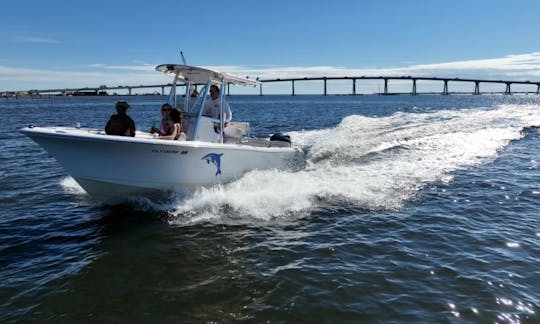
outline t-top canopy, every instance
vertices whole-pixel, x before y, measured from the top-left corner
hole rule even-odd
[[[236,76],[203,68],[176,64],[164,64],[156,67],[156,71],[162,72],[168,74],[174,75],[178,74],[180,78],[187,82],[203,84],[210,80],[211,83],[217,83],[219,84],[223,82],[228,83],[242,85],[260,85],[259,81]]]

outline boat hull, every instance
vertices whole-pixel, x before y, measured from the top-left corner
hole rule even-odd
[[[284,147],[254,147],[247,145],[183,141],[159,140],[146,133],[138,133],[136,137],[108,136],[97,130],[60,127],[28,127],[20,131],[35,141],[53,156],[89,195],[100,200],[107,200],[136,195],[148,195],[166,191],[174,191],[179,192],[231,181],[240,177],[245,173],[252,170],[279,169],[292,169],[299,168],[303,162],[303,152],[296,148]]]

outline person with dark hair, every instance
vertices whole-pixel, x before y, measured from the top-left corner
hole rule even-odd
[[[222,101],[220,97],[220,91],[219,87],[215,85],[211,85],[210,90],[210,98],[207,99],[204,106],[202,114],[206,116],[213,117],[219,119],[220,117],[220,112]],[[232,113],[229,105],[223,97],[223,114],[224,120],[223,120],[225,127],[231,121],[232,117]]]
[[[164,103],[161,107],[161,111],[162,117],[159,129],[153,126],[152,127],[150,131],[152,134],[156,133],[162,136],[166,135],[170,135],[172,130],[172,126],[171,128],[172,123],[169,118],[169,114],[172,109],[171,105],[167,103]]]
[[[169,119],[170,119],[172,123],[171,130],[171,134],[169,135],[159,136],[159,139],[172,140],[185,139],[185,134],[183,133],[182,120],[182,114],[180,110],[176,108],[175,108],[170,111],[169,115]]]
[[[112,115],[106,125],[105,130],[106,134],[110,135],[129,136],[134,137],[136,130],[135,123],[131,117],[126,113],[130,106],[126,101],[119,100],[115,106],[117,114]]]

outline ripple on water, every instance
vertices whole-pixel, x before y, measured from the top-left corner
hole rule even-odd
[[[444,322],[537,322],[540,296],[538,292],[540,251],[539,212],[538,131],[526,129],[538,115],[538,106],[523,103],[501,106],[493,102],[525,100],[514,96],[452,96],[445,98],[430,96],[363,96],[355,98],[286,97],[232,98],[237,101],[234,115],[260,121],[252,124],[256,134],[274,133],[273,114],[280,113],[278,124],[287,126],[296,142],[304,145],[312,161],[307,171],[297,173],[255,172],[240,181],[183,198],[173,197],[166,201],[137,200],[113,207],[96,206],[48,154],[14,130],[28,123],[24,115],[11,108],[9,128],[0,132],[0,181],[0,277],[4,286],[0,291],[0,320],[9,322],[47,319],[69,321],[159,321],[211,322],[244,320],[258,322]],[[62,99],[28,103],[45,123],[73,124],[72,119],[83,117],[98,128],[111,112],[111,98]],[[138,121],[156,112],[162,99],[128,98],[138,107],[132,112]],[[261,108],[253,118],[253,102],[260,103]],[[77,103],[81,109],[65,109]]]

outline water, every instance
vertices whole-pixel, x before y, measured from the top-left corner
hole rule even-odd
[[[78,121],[85,127],[104,127],[117,98],[58,98],[1,100],[0,153],[0,321],[111,321],[210,322],[484,322],[515,323],[540,321],[540,97],[536,96],[263,96],[230,96],[234,119],[250,121],[253,134],[263,136],[285,130],[308,154],[308,166],[300,172],[254,171],[233,183],[201,190],[187,197],[172,195],[165,203],[142,199],[115,206],[104,206],[94,203],[51,156],[17,130],[29,124],[73,126]],[[158,118],[163,97],[128,97],[132,115],[139,128],[146,129]]]

